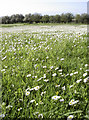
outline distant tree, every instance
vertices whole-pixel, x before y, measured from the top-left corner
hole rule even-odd
[[[40,22],[45,23],[50,23],[48,22],[53,23],[61,23],[59,22],[66,23],[74,22],[77,23],[83,23],[87,24],[88,23],[89,25],[89,14],[86,14],[86,13],[79,15],[81,14],[76,14],[74,17],[72,13],[65,13],[67,14],[62,13],[61,15],[50,15],[52,16],[46,15],[42,16],[42,15],[37,13],[33,14],[29,14],[31,13],[27,14],[24,16],[21,14],[14,14],[10,16],[4,16],[0,18],[0,23],[4,24],[8,24],[12,23],[10,24],[17,23],[24,23],[22,22],[27,23],[35,23],[33,22],[38,23]]]
[[[9,16],[5,16],[3,17],[2,18],[2,24],[9,24],[10,22],[10,17]]]
[[[56,16],[51,15],[53,16],[49,16],[49,22],[52,23],[60,23],[60,15],[54,15]]]
[[[75,18],[76,22],[77,23],[81,23],[81,15],[80,14],[76,14]]]
[[[63,12],[61,15],[61,21],[62,23],[66,23],[67,19],[65,14]]]
[[[49,21],[49,15],[45,15],[43,16],[42,17],[41,22],[46,23],[50,22]]]
[[[72,13],[67,13],[65,14],[66,18],[66,22],[68,23],[73,21],[72,20],[74,17]]]
[[[21,14],[16,14],[15,17],[16,23],[22,23],[24,18],[25,17]]]
[[[11,15],[10,19],[10,23],[13,23],[11,24],[16,23],[16,15],[14,14],[12,15]]]
[[[42,17],[42,15],[37,13],[36,13],[32,15],[31,18],[32,22],[39,23]]]
[[[29,14],[26,14],[23,20],[23,22],[28,23],[32,23],[31,16],[30,12]]]
[[[51,23],[55,23],[55,16],[49,16],[49,22]]]
[[[89,15],[85,13],[83,14],[81,14],[81,22],[86,24],[89,23]]]
[[[65,13],[61,14],[61,22],[66,23],[72,22],[72,20],[74,17],[72,13],[68,13],[64,14]]]
[[[54,18],[55,16],[55,21],[56,23],[60,23],[60,19],[61,19],[60,15],[55,15]]]

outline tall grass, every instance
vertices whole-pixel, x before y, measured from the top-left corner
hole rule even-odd
[[[2,112],[1,116],[5,119],[22,118],[57,118],[64,119],[69,118],[71,114],[76,120],[84,118],[88,119],[89,117],[89,94],[88,96],[89,85],[88,70],[89,72],[88,66],[87,55],[88,57],[87,48],[87,35],[83,34],[71,33],[63,33],[58,31],[53,33],[49,32],[37,33],[27,33],[23,32],[19,33],[3,33],[2,36],[1,50],[2,54],[2,70],[1,68],[2,76]]]

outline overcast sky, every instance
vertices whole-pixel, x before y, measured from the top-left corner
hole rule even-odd
[[[87,13],[87,0],[1,0],[0,7],[0,16],[10,15],[15,14],[22,14],[24,15],[29,13],[33,14],[34,13],[41,13],[42,15],[47,14],[52,15],[59,14],[63,13],[70,12],[74,14],[80,13],[79,14],[83,13]]]

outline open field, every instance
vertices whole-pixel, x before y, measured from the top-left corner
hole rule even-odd
[[[1,55],[2,65],[1,69],[2,75],[2,103],[1,105],[2,109],[2,113],[0,117],[4,117],[4,119],[29,118],[60,118],[61,120],[65,120],[73,117],[75,120],[81,119],[85,119],[85,120],[89,119],[89,79],[88,75],[89,69],[88,58],[88,53],[87,51],[89,47],[87,44],[87,26],[85,25],[31,25],[25,25],[23,26],[17,26],[5,28],[5,27],[1,29],[2,34],[1,45]]]
[[[46,32],[44,31],[51,32],[57,31],[64,32],[70,32],[83,33],[87,33],[87,25],[83,25],[79,24],[81,25],[74,24],[70,25],[72,24],[36,24],[38,25],[34,24],[36,25],[32,24],[27,25],[29,24],[26,25],[22,24],[17,24],[3,25],[2,23],[3,27],[0,27],[0,31],[5,32],[23,32],[21,31],[32,32],[30,33],[35,32]],[[4,27],[7,26],[9,27]],[[14,27],[11,27],[12,26]]]

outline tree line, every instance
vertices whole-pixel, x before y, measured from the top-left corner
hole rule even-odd
[[[84,13],[80,15],[81,14],[76,14],[75,16],[71,13],[64,13],[66,14],[62,13],[60,16],[59,14],[55,15],[45,15],[41,16],[43,15],[37,13],[33,14],[29,13],[30,14],[26,14],[24,17],[22,14],[14,14],[10,16],[6,16],[0,17],[0,23],[3,24],[7,24],[22,23],[31,23],[29,24],[34,23],[69,23],[73,22],[76,23],[80,23],[89,24],[89,14],[85,13]]]

